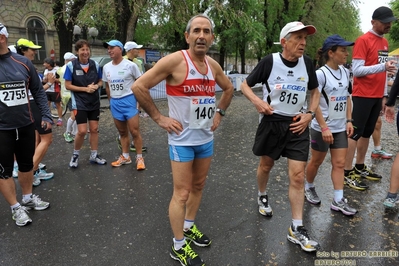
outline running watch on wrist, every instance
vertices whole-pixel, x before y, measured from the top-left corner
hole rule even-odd
[[[218,108],[217,107],[216,112],[218,112],[221,116],[225,116],[225,110]]]
[[[311,114],[313,120],[315,117],[315,112],[311,111],[308,111],[305,113],[310,114]]]

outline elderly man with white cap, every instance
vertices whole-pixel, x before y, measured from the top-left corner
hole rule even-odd
[[[23,226],[33,221],[27,214],[27,209],[42,210],[47,209],[50,204],[42,200],[36,195],[32,194],[33,170],[33,159],[35,148],[35,128],[29,104],[28,89],[31,91],[35,101],[39,108],[42,115],[42,127],[50,129],[53,122],[49,108],[47,104],[47,98],[44,91],[34,66],[28,58],[18,54],[10,52],[7,45],[8,32],[5,26],[0,23],[0,65],[2,69],[0,76],[0,86],[2,87],[0,101],[0,145],[2,148],[0,154],[0,164],[2,167],[0,174],[0,192],[11,206],[12,216],[18,226]],[[12,175],[14,160],[14,153],[19,166],[18,179],[22,189],[22,199],[21,203],[17,202],[15,185]]]
[[[74,135],[76,135],[77,131],[77,126],[74,112],[72,112],[72,104],[70,100],[71,96],[71,94],[70,90],[67,90],[65,86],[65,80],[63,77],[66,69],[67,63],[76,59],[77,58],[74,54],[70,52],[66,52],[64,55],[64,59],[65,63],[62,67],[57,70],[57,74],[60,76],[59,80],[61,84],[62,103],[67,106],[67,107],[71,112],[70,111],[70,116],[67,121],[66,130],[63,135],[66,142],[70,143],[74,141]]]
[[[280,33],[280,43],[283,49],[281,53],[275,53],[268,55],[261,60],[252,72],[242,84],[241,89],[243,93],[252,103],[260,114],[260,122],[256,134],[253,153],[261,158],[257,171],[258,193],[258,206],[260,214],[266,216],[272,216],[273,212],[266,191],[268,179],[275,160],[279,160],[280,156],[287,157],[288,163],[289,189],[288,197],[291,205],[292,221],[287,237],[289,241],[300,245],[303,250],[310,252],[319,249],[319,244],[310,238],[303,224],[304,190],[304,174],[309,151],[309,132],[308,125],[315,116],[315,111],[319,103],[320,92],[317,88],[318,82],[311,59],[304,55],[307,37],[315,33],[317,29],[311,25],[305,26],[302,22],[294,21],[285,25]],[[263,99],[259,98],[250,88],[257,83],[264,83]],[[304,112],[303,108],[308,90],[310,91],[310,102],[308,111]]]

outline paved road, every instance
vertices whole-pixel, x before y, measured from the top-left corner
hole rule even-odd
[[[148,151],[145,156],[147,171],[136,172],[134,164],[113,169],[109,163],[118,157],[119,151],[115,143],[116,132],[108,109],[104,108],[101,115],[100,128],[100,154],[110,162],[104,166],[88,164],[89,147],[86,141],[81,153],[79,168],[69,170],[68,165],[73,148],[72,144],[65,143],[61,136],[63,129],[55,128],[54,141],[44,161],[55,174],[55,178],[43,183],[33,191],[51,203],[51,208],[42,212],[30,211],[33,224],[21,228],[15,225],[11,218],[10,210],[4,200],[0,200],[0,265],[167,265],[180,265],[169,257],[168,250],[172,242],[167,210],[172,191],[171,172],[167,149],[167,135],[149,118],[141,118],[141,128]],[[243,96],[237,93],[221,126],[215,134],[215,153],[201,207],[196,221],[201,230],[212,238],[212,246],[208,248],[194,248],[209,266],[306,265],[315,265],[328,262],[343,263],[343,258],[353,265],[399,265],[398,250],[399,225],[397,213],[384,211],[382,201],[387,191],[392,160],[368,160],[384,177],[382,181],[370,183],[369,191],[360,192],[345,188],[345,194],[360,212],[352,218],[330,210],[329,205],[333,196],[332,185],[329,175],[331,168],[328,156],[316,180],[317,188],[322,201],[320,207],[305,203],[304,222],[311,235],[320,242],[322,249],[320,253],[307,253],[285,239],[291,221],[290,208],[287,193],[288,184],[286,159],[279,159],[272,172],[268,192],[275,216],[268,219],[258,214],[256,199],[257,192],[255,175],[258,161],[251,151],[258,118],[256,111]],[[398,152],[396,126],[383,123],[383,143],[390,152]],[[157,102],[161,112],[168,113],[164,102]],[[395,251],[390,254],[375,254],[370,251]]]

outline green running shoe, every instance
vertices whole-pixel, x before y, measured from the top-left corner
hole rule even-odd
[[[199,231],[195,224],[189,229],[190,230],[184,231],[184,236],[189,239],[193,241],[195,245],[202,247],[205,247],[210,245],[211,243],[211,241],[206,235]]]
[[[190,244],[189,244],[186,239],[185,243],[186,242],[181,249],[177,250],[175,250],[173,243],[170,252],[170,254],[171,258],[178,261],[184,266],[205,266],[204,262],[203,261],[196,252],[191,249]]]

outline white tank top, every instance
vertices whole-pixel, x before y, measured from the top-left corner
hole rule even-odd
[[[274,109],[274,113],[292,117],[300,113],[301,110],[305,104],[307,88],[309,78],[303,57],[300,57],[296,66],[291,68],[286,66],[281,59],[279,53],[273,53],[273,66],[269,77],[267,86],[264,86],[263,93],[264,97],[263,100],[269,103]]]
[[[215,89],[216,83],[213,74],[206,57],[205,58],[205,63],[207,66],[206,74],[202,74],[191,60],[190,56],[186,50],[181,50],[186,62],[187,67],[185,80],[179,85],[172,85],[166,84],[166,90],[169,108],[169,117],[174,118],[182,124],[184,130],[178,135],[172,133],[168,134],[168,140],[170,145],[189,146],[201,145],[207,143],[213,139],[213,133],[210,129],[212,125],[216,107]]]
[[[316,71],[319,84],[319,91],[321,92],[319,105],[325,120],[331,132],[335,133],[345,131],[346,127],[347,100],[350,99],[348,91],[349,87],[349,74],[343,66],[339,66],[337,71],[326,66],[323,66]],[[316,119],[313,119],[311,125],[312,128],[318,131],[322,131]]]

